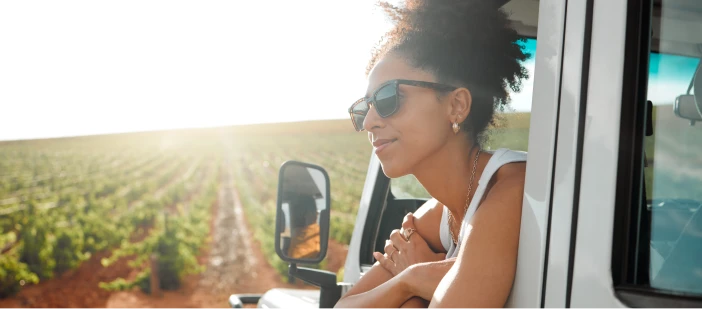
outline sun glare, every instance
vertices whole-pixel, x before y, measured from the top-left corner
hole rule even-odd
[[[0,39],[7,48],[0,50],[0,95],[3,111],[0,123],[0,140],[83,135],[177,128],[206,127],[256,123],[345,118],[347,105],[365,91],[365,66],[372,47],[390,25],[375,7],[375,1],[246,1],[126,1],[115,2],[73,1],[58,2],[46,1],[35,2],[9,1],[0,3]]]
[[[210,127],[246,124],[346,118],[346,108],[366,91],[365,69],[372,48],[391,25],[374,1],[246,1],[138,1],[100,2],[82,1],[42,2],[0,1],[0,40],[6,48],[0,49],[0,100],[2,107],[0,118],[0,140],[26,139],[182,128]],[[534,57],[524,63],[530,73],[520,93],[513,94],[509,111],[530,112],[534,73]],[[649,89],[674,89],[665,85],[672,83],[684,88],[685,81],[666,80],[663,73],[653,76]],[[524,46],[533,54],[537,46],[533,39]],[[668,104],[670,94],[665,99],[653,98],[655,104]]]

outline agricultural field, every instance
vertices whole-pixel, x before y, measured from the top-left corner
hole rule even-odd
[[[318,267],[341,273],[372,149],[365,133],[356,133],[346,119],[297,123],[267,124],[204,129],[192,129],[41,140],[0,142],[0,307],[6,306],[3,300],[16,301],[8,305],[45,307],[64,306],[105,307],[112,296],[127,292],[148,295],[153,287],[165,291],[189,289],[199,293],[217,291],[219,297],[233,293],[251,292],[285,284],[287,265],[275,255],[273,241],[278,168],[285,160],[297,160],[322,165],[331,177],[331,237],[328,256]],[[505,114],[499,127],[492,131],[487,148],[507,147],[526,151],[529,120],[529,114]],[[417,196],[427,195],[411,175],[393,181],[393,189]],[[269,286],[246,286],[247,279],[266,277],[265,267],[277,278],[268,279]],[[191,287],[193,275],[198,283]]]

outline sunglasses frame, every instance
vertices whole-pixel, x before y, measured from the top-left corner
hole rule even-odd
[[[408,85],[431,89],[438,91],[444,91],[442,92],[457,90],[459,87],[444,84],[425,81],[398,79],[394,79],[381,84],[369,97],[364,97],[354,102],[348,110],[354,128],[358,133],[364,130],[362,126],[359,128],[354,119],[354,115],[360,115],[365,117],[370,109],[376,102],[376,95],[384,88],[389,85],[394,85],[395,89],[395,107],[391,112],[386,115],[381,115],[380,111],[378,114],[381,118],[386,118],[391,116],[396,113],[399,108],[398,95],[399,89],[399,85]],[[353,109],[362,102],[367,102],[368,108],[364,111],[354,111]]]

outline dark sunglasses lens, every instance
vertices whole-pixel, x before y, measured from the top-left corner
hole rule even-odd
[[[365,115],[363,115],[353,114],[352,117],[355,127],[357,131],[361,131],[363,128],[363,124],[365,119]]]
[[[378,113],[382,117],[387,117],[391,115],[396,111],[397,107],[397,99],[396,84],[389,84],[380,89],[376,94],[375,99],[375,107]]]
[[[353,122],[355,126],[358,131],[361,131],[363,127],[363,123],[368,111],[368,105],[367,101],[363,100],[365,101],[360,102],[353,107],[351,113],[351,117]]]

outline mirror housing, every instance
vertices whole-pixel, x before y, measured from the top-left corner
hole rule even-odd
[[[316,264],[322,261],[326,255],[329,235],[330,217],[330,184],[329,177],[325,169],[317,165],[291,160],[283,163],[279,170],[278,193],[276,211],[275,246],[277,255],[283,260],[289,263]],[[290,256],[297,253],[299,256]]]
[[[702,111],[700,111],[696,102],[694,95],[687,94],[678,96],[675,101],[673,110],[675,115],[680,118],[690,120],[691,125],[693,125],[698,121],[702,121]]]
[[[320,287],[319,308],[332,308],[341,297],[342,287],[337,284],[336,274],[325,270],[297,267],[296,263],[307,264],[315,264],[320,262],[325,258],[328,244],[330,221],[330,183],[328,175],[324,168],[312,164],[291,160],[283,163],[279,171],[278,196],[276,209],[275,248],[277,255],[283,260],[290,263],[288,275],[302,280],[307,283]],[[301,256],[291,256],[292,252]]]

